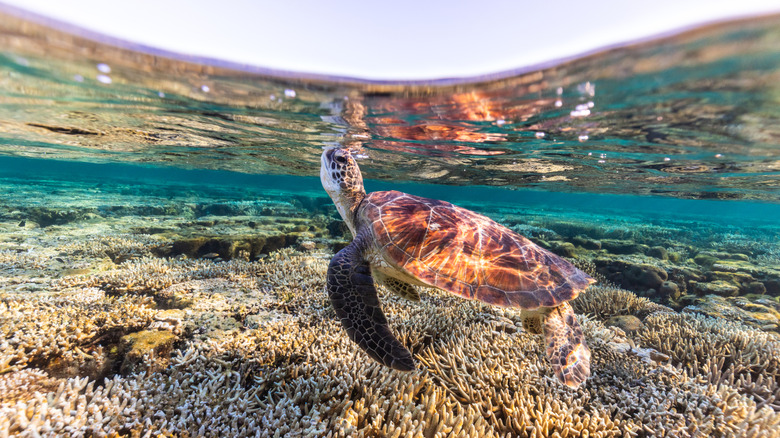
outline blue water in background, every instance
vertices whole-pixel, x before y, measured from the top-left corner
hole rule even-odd
[[[297,215],[325,215],[337,220],[337,213],[318,180],[321,149],[336,145],[355,150],[369,191],[393,189],[452,202],[483,213],[520,231],[577,223],[566,239],[579,232],[633,237],[653,246],[650,227],[664,228],[664,245],[701,245],[684,253],[717,248],[721,240],[748,238],[765,265],[780,259],[780,76],[780,19],[772,17],[748,23],[727,24],[659,41],[605,52],[542,70],[502,79],[448,86],[373,84],[278,78],[166,59],[59,33],[57,47],[50,45],[52,29],[37,32],[9,18],[0,28],[0,203],[0,217],[15,222],[31,207],[138,214],[144,211],[124,207],[273,201],[290,204]]]
[[[498,206],[514,208],[520,211],[528,208],[554,210],[564,215],[571,212],[614,215],[618,219],[621,215],[640,216],[650,220],[661,219],[698,220],[720,225],[736,227],[747,225],[777,227],[780,216],[780,204],[765,202],[695,200],[660,197],[583,193],[563,193],[529,189],[514,190],[485,186],[456,187],[440,185],[426,185],[415,183],[365,180],[366,191],[396,190],[435,199],[444,199],[489,213],[492,207]],[[140,194],[165,191],[174,201],[185,185],[189,191],[201,192],[227,200],[241,201],[257,199],[274,192],[281,196],[299,194],[322,198],[323,202],[331,202],[322,189],[319,178],[282,175],[255,175],[214,170],[187,170],[160,166],[110,163],[105,164],[9,157],[0,157],[0,172],[7,183],[19,185],[63,182],[69,181],[89,188],[99,184],[102,191],[121,196],[120,190],[130,188]],[[73,202],[75,198],[64,198],[68,202]]]
[[[442,186],[483,186],[571,193],[620,194],[691,199],[780,202],[778,71],[780,67],[780,44],[775,17],[750,24],[727,25],[653,43],[605,52],[549,69],[500,80],[446,87],[369,85],[274,78],[167,60],[62,35],[56,49],[37,34],[26,36],[8,19],[0,36],[0,76],[4,81],[0,94],[0,156],[97,163],[159,165],[169,169],[222,170],[241,174],[317,176],[321,148],[338,144],[360,150],[369,158],[361,164],[366,178],[390,182]]]

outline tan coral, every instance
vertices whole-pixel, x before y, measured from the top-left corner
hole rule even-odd
[[[104,292],[97,289],[84,289],[51,294],[36,294],[31,297],[26,294],[4,294],[0,303],[0,339],[0,373],[21,369],[29,363],[46,364],[53,359],[69,356],[77,363],[91,357],[78,348],[92,348],[100,337],[116,330],[128,331],[148,325],[153,315],[148,302],[127,297],[112,298],[106,297]]]
[[[257,312],[278,313],[285,317],[262,319],[251,328],[239,325],[222,336],[192,337],[171,355],[169,368],[156,372],[118,376],[99,382],[81,378],[57,379],[37,370],[14,371],[0,378],[0,388],[19,382],[16,396],[0,400],[0,434],[99,435],[123,434],[136,437],[148,432],[165,436],[397,436],[532,437],[555,436],[693,436],[697,433],[725,436],[776,437],[780,418],[766,391],[778,377],[769,356],[754,356],[755,350],[778,351],[771,337],[730,327],[726,321],[677,314],[615,288],[595,288],[580,297],[591,299],[580,310],[596,317],[579,316],[593,354],[593,377],[574,393],[551,378],[540,337],[525,332],[517,312],[460,300],[447,294],[425,290],[420,304],[410,304],[384,291],[384,306],[392,327],[424,366],[406,375],[357,358],[362,353],[343,334],[323,292],[326,260],[285,251],[260,263],[138,260],[120,265],[115,273],[97,273],[77,281],[110,280],[117,286],[132,278],[128,271],[146,273],[145,285],[167,277],[198,301],[184,310],[154,311],[153,320],[177,327],[180,317],[185,339],[200,315],[228,318],[242,305],[242,318]],[[617,329],[605,327],[600,317],[623,312],[643,315],[645,327],[628,338]],[[695,331],[692,342],[704,345],[694,356],[696,365],[682,365],[690,345],[678,352],[669,340],[683,335],[677,324]],[[652,347],[670,356],[669,364],[647,361],[619,346],[633,341],[636,349]],[[119,303],[143,302],[145,298],[111,285],[120,298],[109,299],[93,288],[91,297]],[[755,370],[755,374],[730,372],[720,354],[742,357],[741,368]]]
[[[636,333],[637,340],[670,356],[673,363],[693,377],[699,378],[714,386],[724,384],[752,397],[759,407],[768,406],[776,411],[780,411],[780,346],[780,339],[773,335],[744,325],[723,319],[687,313],[656,313],[645,318],[645,327]]]
[[[592,314],[600,319],[605,320],[610,317],[618,315],[633,315],[643,317],[651,313],[661,311],[673,311],[670,308],[653,302],[646,298],[637,296],[632,292],[612,286],[607,286],[597,285],[590,288],[571,303],[576,313]]]

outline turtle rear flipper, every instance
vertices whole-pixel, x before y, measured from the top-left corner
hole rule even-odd
[[[378,270],[372,270],[372,274],[377,283],[383,285],[395,294],[410,301],[419,302],[421,299],[420,294],[416,287],[410,284],[392,277],[390,277]]]
[[[387,366],[400,371],[411,371],[415,367],[411,354],[391,332],[387,320],[380,307],[369,264],[365,260],[362,255],[366,247],[366,237],[364,233],[359,233],[352,243],[338,252],[329,265],[327,276],[327,287],[330,300],[348,336],[374,359]]]
[[[551,309],[546,316],[544,324],[544,332],[547,356],[558,379],[569,387],[576,388],[590,376],[590,351],[586,345],[583,332],[569,303],[564,303]]]

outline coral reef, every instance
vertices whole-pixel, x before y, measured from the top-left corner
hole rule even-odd
[[[590,287],[586,292],[581,294],[574,300],[571,303],[576,313],[590,314],[603,321],[615,316],[622,315],[633,315],[642,318],[653,312],[666,311],[673,311],[670,308],[653,302],[646,298],[637,296],[632,292],[612,286],[595,285]]]
[[[202,203],[190,207],[187,215],[147,206],[96,208],[101,217],[77,217],[41,228],[21,210],[7,212],[0,244],[0,436],[368,436],[507,436],[530,437],[555,436],[778,436],[780,417],[776,329],[775,268],[741,246],[739,253],[712,245],[706,251],[674,239],[696,237],[659,226],[616,226],[602,231],[573,220],[553,224],[544,215],[524,223],[512,215],[505,221],[542,245],[562,253],[600,281],[572,302],[592,350],[592,378],[575,392],[563,387],[553,378],[540,337],[524,331],[518,312],[487,306],[426,289],[421,303],[410,303],[380,288],[384,309],[395,332],[416,357],[420,367],[408,375],[389,370],[371,361],[345,337],[324,290],[325,271],[332,254],[350,238],[342,223],[322,213],[319,198],[290,202],[312,207],[308,215],[266,216],[288,211],[292,203]],[[736,289],[736,297],[702,295],[698,285],[710,285],[720,281]],[[150,217],[128,216],[143,211]]]
[[[132,259],[152,256],[161,248],[167,244],[166,240],[146,234],[133,234],[131,235],[105,235],[84,241],[79,241],[63,245],[58,248],[60,252],[75,255],[82,255],[97,258],[107,257],[114,263],[120,263]]]
[[[552,377],[540,337],[524,332],[518,312],[487,306],[428,289],[418,305],[382,290],[382,300],[391,325],[422,365],[407,375],[384,368],[364,356],[344,335],[323,290],[328,257],[286,249],[256,262],[133,258],[106,270],[65,277],[51,283],[52,293],[4,294],[1,325],[14,331],[49,320],[43,331],[30,333],[29,343],[34,337],[62,344],[36,349],[6,348],[9,366],[0,378],[0,434],[68,436],[276,436],[594,436],[694,436],[699,433],[723,436],[775,436],[780,420],[777,392],[776,340],[765,333],[716,318],[682,314],[616,287],[594,286],[573,302],[593,353],[593,377],[577,391],[568,390]],[[93,357],[102,351],[114,371],[104,379],[85,372],[86,366],[55,366],[52,354],[79,351]],[[642,320],[642,327],[630,333],[604,323],[615,315],[631,315]],[[121,348],[130,339],[152,339],[140,353],[133,353],[132,366],[121,366],[131,348]],[[46,309],[65,309],[57,317]],[[686,336],[685,344],[670,341]],[[64,331],[81,337],[62,337]]]
[[[684,308],[685,312],[698,313],[715,317],[723,317],[749,326],[767,331],[777,331],[780,324],[780,302],[765,296],[751,299],[744,297],[723,297],[715,295],[708,295],[698,299],[692,304]]]
[[[21,369],[27,366],[57,368],[82,368],[93,362],[92,367],[101,368],[99,363],[103,360],[100,342],[147,325],[152,321],[154,313],[150,307],[150,300],[130,297],[107,297],[104,291],[92,287],[53,293],[36,293],[31,296],[27,293],[0,293],[0,368],[0,374]]]
[[[638,342],[656,349],[671,357],[671,361],[687,374],[704,380],[712,386],[727,386],[735,389],[740,393],[749,395],[756,403],[758,409],[768,405],[776,412],[780,411],[780,349],[780,338],[725,319],[685,313],[658,312],[649,316],[644,321],[645,326],[636,333],[635,338]]]

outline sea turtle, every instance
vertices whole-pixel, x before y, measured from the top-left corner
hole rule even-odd
[[[334,256],[327,271],[327,290],[334,309],[349,337],[375,360],[396,370],[409,371],[415,367],[412,355],[392,333],[381,309],[374,283],[384,284],[390,290],[413,301],[421,299],[415,286],[433,287],[470,299],[477,299],[490,304],[521,309],[524,327],[534,333],[544,333],[547,355],[558,379],[567,385],[576,388],[590,376],[590,352],[585,343],[583,332],[568,302],[595,281],[570,263],[503,226],[484,216],[446,202],[393,191],[385,191],[366,194],[360,170],[349,149],[332,147],[324,151],[321,158],[321,181],[353,235],[353,241]]]

